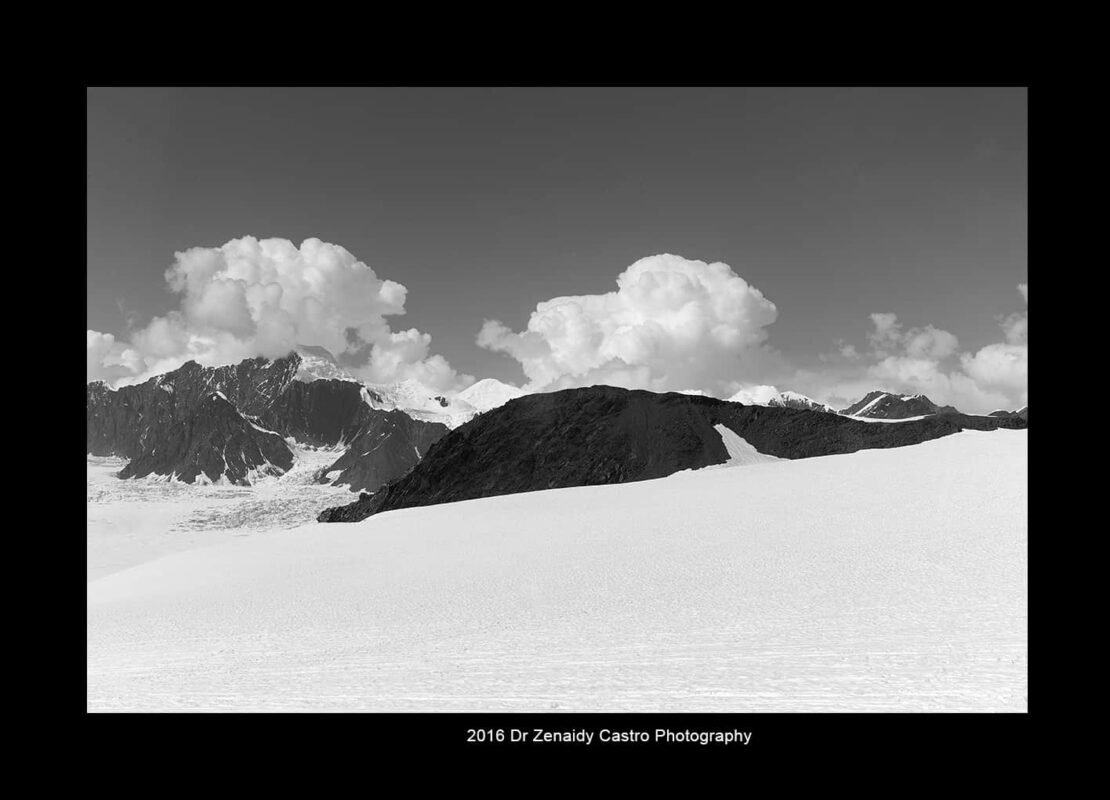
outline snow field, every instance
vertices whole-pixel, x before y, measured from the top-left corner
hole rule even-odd
[[[661,711],[1025,711],[1027,706],[1027,431],[966,432],[910,447],[684,472],[656,481],[546,491],[391,512],[354,524],[317,524],[237,538],[148,561],[87,583],[87,699],[89,710]]]

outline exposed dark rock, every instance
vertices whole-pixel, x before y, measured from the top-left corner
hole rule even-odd
[[[293,381],[257,416],[264,427],[279,431],[301,443],[316,447],[335,446],[355,439],[384,412],[367,407],[361,396],[361,386],[354,382],[338,380],[315,380],[311,382]]]
[[[901,423],[868,423],[813,411],[743,405],[707,397],[671,393],[663,394],[599,386],[520,397],[475,418],[433,444],[421,462],[407,475],[350,505],[324,510],[319,521],[356,521],[383,511],[551,488],[628,482],[663,477],[677,471],[723,463],[729,456],[715,425],[723,423],[762,453],[791,459],[909,445],[955,433],[964,428],[1026,427],[1024,421],[949,414]]]
[[[243,415],[257,417],[292,383],[298,361],[296,356],[270,361],[259,358],[224,367],[206,368],[192,361],[173,371],[153,378],[141,384],[112,390],[101,382],[87,384],[87,452],[94,455],[116,455],[133,459],[153,445],[158,432],[189,419],[203,401],[216,392],[222,393]]]
[[[202,400],[187,418],[170,423],[166,428],[154,431],[143,450],[129,462],[119,474],[121,478],[142,477],[152,474],[175,475],[184,482],[191,483],[202,473],[212,482],[224,477],[233,484],[249,484],[248,475],[254,468],[270,474],[281,474],[293,465],[293,455],[282,437],[276,433],[262,430],[251,423],[220,393],[212,393]]]
[[[903,419],[934,414],[951,414],[960,412],[952,406],[938,406],[923,395],[901,395],[878,391],[873,391],[857,402],[839,412],[843,415],[883,419]]]
[[[1011,418],[1016,417],[1027,421],[1028,417],[1028,407],[1026,406],[1015,411],[1001,410],[992,411],[989,416],[1003,418]]]
[[[335,480],[336,484],[349,485],[352,490],[363,489],[372,491],[408,472],[423,456],[432,444],[448,432],[447,426],[415,420],[400,411],[378,412],[368,421],[360,434],[351,441],[345,453],[327,469],[327,473],[342,470]]]

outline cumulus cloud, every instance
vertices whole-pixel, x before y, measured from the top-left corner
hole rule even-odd
[[[635,262],[617,277],[617,290],[600,295],[558,297],[538,304],[523,332],[514,332],[498,320],[486,320],[476,339],[480,347],[507,354],[519,361],[528,379],[526,390],[534,391],[603,384],[662,391],[701,390],[718,395],[734,390],[745,365],[766,357],[762,346],[767,337],[766,327],[777,319],[777,307],[724,263],[707,263],[667,254],[648,257]]]
[[[973,354],[966,354],[961,357],[961,365],[965,373],[973,378],[977,384],[996,392],[1001,392],[1016,400],[1015,405],[1026,405],[1028,401],[1028,312],[1017,312],[1002,318],[1000,322],[1006,341],[985,346]],[[1021,283],[1017,288],[1027,302],[1027,284]]]
[[[101,380],[111,383],[122,377],[133,374],[135,370],[141,368],[141,360],[137,352],[118,343],[113,335],[87,330],[87,381]]]
[[[1025,404],[1027,395],[1028,375],[1028,354],[1026,345],[1000,344],[992,344],[982,348],[973,355],[965,355],[961,360],[964,371],[983,386],[1013,392]]]
[[[175,254],[175,262],[164,274],[169,289],[180,296],[180,308],[131,333],[129,343],[118,342],[111,334],[87,331],[87,380],[103,379],[116,382],[132,382],[174,368],[191,359],[205,365],[227,364],[253,356],[280,357],[298,344],[321,345],[342,359],[349,370],[369,381],[384,382],[414,378],[434,389],[451,390],[473,379],[457,374],[441,356],[430,354],[430,337],[414,329],[392,332],[386,317],[405,314],[406,287],[382,278],[343,247],[310,237],[298,247],[286,238],[261,239],[247,236],[216,247],[197,247]]]

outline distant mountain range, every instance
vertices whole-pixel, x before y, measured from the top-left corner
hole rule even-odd
[[[873,391],[857,402],[839,411],[831,406],[799,393],[790,391],[776,391],[773,387],[766,386],[748,390],[740,390],[728,400],[748,405],[789,408],[873,419],[904,419],[937,414],[960,413],[953,406],[939,406],[923,395],[904,395],[881,391]]]
[[[749,390],[742,390],[730,397],[727,401],[750,405],[755,405],[817,411],[828,413],[837,413],[832,407],[799,393],[791,391],[780,392],[769,386],[764,386]]]
[[[722,425],[759,453],[789,459],[847,453],[862,449],[899,447],[945,436],[969,428],[985,430],[1026,427],[1025,420],[948,414],[892,425],[871,424],[836,414],[780,407],[748,405],[685,393],[656,393],[603,386],[521,396],[482,415],[438,440],[413,470],[372,495],[363,493],[355,503],[321,512],[319,521],[355,521],[389,510],[553,488],[630,482],[662,477],[681,470],[723,464],[731,458],[723,434],[716,426]]]
[[[729,457],[723,434],[759,455],[798,458],[912,444],[970,428],[1027,427],[1027,408],[973,417],[931,402],[927,397],[875,391],[841,412],[804,395],[761,387],[760,404],[742,393],[727,402],[695,392],[662,394],[600,386],[531,395],[494,379],[485,379],[448,398],[411,381],[385,385],[361,383],[323,348],[301,347],[281,359],[254,358],[223,367],[202,367],[194,361],[140,384],[112,389],[102,382],[87,383],[87,454],[127,458],[119,477],[170,476],[184,482],[225,482],[243,485],[290,470],[302,448],[336,449],[334,461],[316,473],[316,480],[367,493],[351,506],[325,511],[321,520],[357,519],[394,508],[548,488],[641,480],[726,462]],[[868,425],[865,420],[906,420],[900,425]]]
[[[202,367],[194,361],[140,384],[112,389],[102,382],[87,383],[87,453],[100,456],[113,455],[129,459],[119,477],[170,476],[187,483],[223,481],[247,486],[263,476],[282,474],[292,466],[297,446],[343,450],[332,464],[319,472],[318,480],[370,492],[410,470],[433,442],[450,430],[520,394],[521,390],[492,379],[480,381],[453,399],[434,393],[413,380],[394,384],[363,384],[321,347],[299,346],[287,356],[273,360],[258,358],[223,367]]]
[[[865,417],[879,419],[901,419],[936,414],[946,414],[961,413],[953,406],[939,406],[931,401],[924,394],[902,395],[879,391],[872,391],[859,401],[840,411],[842,415]]]
[[[295,445],[347,449],[321,476],[322,483],[328,473],[339,472],[333,483],[371,491],[408,471],[434,441],[449,431],[446,425],[415,419],[402,411],[373,407],[364,400],[365,387],[355,382],[331,378],[306,380],[303,357],[297,352],[275,360],[256,358],[225,367],[202,367],[194,361],[140,384],[111,389],[101,382],[87,384],[87,454],[114,455],[129,459],[119,477],[172,476],[188,484],[198,480],[246,485],[263,476],[283,473],[293,465]]]

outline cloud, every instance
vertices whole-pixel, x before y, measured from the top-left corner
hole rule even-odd
[[[854,345],[848,344],[841,344],[838,350],[839,354],[845,359],[856,360],[862,357]]]
[[[984,347],[972,355],[962,356],[961,363],[964,371],[976,381],[979,385],[1013,393],[1024,403],[1027,396],[1028,376],[1028,350],[1026,345],[1016,345],[1008,344],[992,344]]]
[[[1019,346],[1027,343],[1028,323],[1028,315],[1026,311],[1011,314],[1001,319],[1000,324],[1005,334],[1007,342],[1012,345]],[[1027,284],[1023,283],[1017,287],[1023,297],[1027,302]]]
[[[617,290],[601,295],[559,297],[538,304],[523,331],[514,331],[498,320],[486,320],[477,337],[478,346],[510,355],[522,365],[531,392],[602,383],[658,391],[700,390],[718,397],[733,397],[749,403],[764,403],[783,386],[843,408],[874,389],[928,396],[935,401],[975,413],[1027,404],[1027,313],[1015,313],[999,320],[1005,340],[965,354],[956,335],[931,324],[906,328],[894,312],[872,313],[866,348],[837,339],[831,351],[816,355],[815,370],[793,365],[767,344],[767,328],[777,318],[777,307],[723,263],[706,264],[670,254],[640,259],[617,277]],[[1027,283],[1017,288],[1027,298]]]
[[[120,378],[131,374],[142,364],[137,352],[118,343],[113,335],[87,329],[87,381],[101,380],[111,383]]]
[[[229,241],[221,247],[196,247],[175,254],[175,262],[164,274],[169,289],[180,296],[180,308],[131,333],[129,347],[109,335],[89,330],[87,378],[132,382],[175,367],[191,359],[206,365],[232,363],[252,356],[280,357],[298,344],[321,345],[342,359],[350,371],[371,382],[386,382],[414,378],[435,389],[450,390],[468,382],[471,377],[458,375],[442,357],[430,354],[430,337],[414,329],[393,333],[386,317],[405,314],[406,287],[382,278],[345,248],[310,237],[297,247],[290,240],[275,238],[260,240],[249,236]]]
[[[903,352],[911,358],[939,360],[949,356],[958,349],[958,339],[948,332],[929,325],[904,332],[894,313],[878,313],[869,315],[876,329],[869,336],[873,351],[878,355],[885,357],[892,351]]]
[[[868,336],[870,361],[861,370],[846,364],[833,375],[808,375],[809,380],[825,378],[823,385],[813,387],[817,397],[840,407],[874,389],[905,393],[921,393],[940,404],[949,404],[970,413],[983,413],[1000,408],[1012,409],[1028,403],[1028,317],[1026,312],[1018,312],[998,319],[1005,341],[986,345],[974,353],[958,353],[958,340],[954,335],[929,325],[904,331],[895,313],[870,314],[873,330]],[[1027,299],[1027,283],[1017,286],[1023,297]]]
[[[1015,405],[1026,405],[1028,401],[1028,312],[1017,312],[1003,318],[999,321],[1007,342],[987,345],[972,355],[968,353],[961,357],[962,369],[980,385],[1015,398]],[[1027,302],[1027,283],[1021,283],[1017,288]]]
[[[527,391],[605,384],[662,391],[697,389],[718,395],[735,388],[744,368],[769,357],[762,346],[767,337],[766,327],[777,319],[777,307],[724,263],[707,263],[667,254],[648,257],[635,262],[617,277],[617,290],[600,295],[558,297],[538,304],[524,331],[514,332],[498,320],[486,320],[476,339],[480,347],[507,354],[519,361],[528,379]]]

